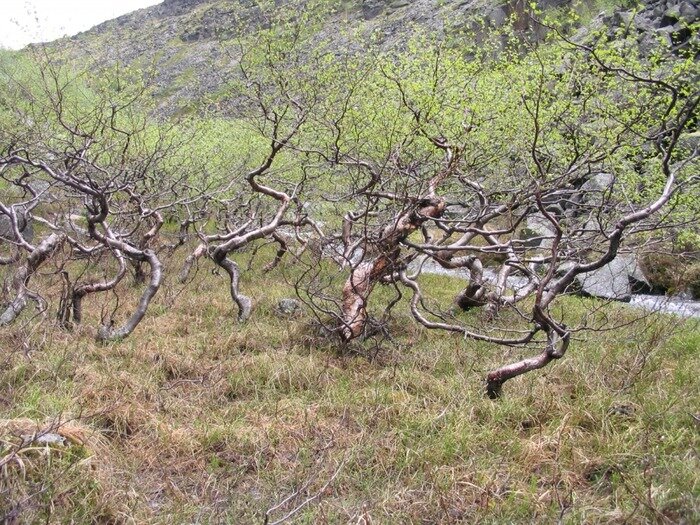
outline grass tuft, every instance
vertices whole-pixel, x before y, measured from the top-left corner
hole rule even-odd
[[[85,304],[85,324],[69,333],[26,313],[20,325],[1,329],[0,385],[0,521],[68,523],[181,523],[204,522],[262,523],[266,511],[290,498],[270,515],[278,519],[308,498],[314,499],[296,514],[293,523],[550,523],[663,523],[699,521],[700,467],[700,381],[700,334],[696,324],[655,316],[627,325],[639,313],[618,305],[604,306],[590,318],[591,324],[612,320],[622,327],[613,331],[578,333],[567,357],[542,371],[511,380],[498,403],[484,397],[485,372],[524,353],[520,350],[505,349],[423,329],[413,323],[403,307],[397,306],[388,327],[393,339],[371,339],[357,345],[355,352],[342,351],[317,327],[308,311],[294,318],[279,317],[274,310],[280,298],[294,296],[279,273],[263,274],[256,268],[243,276],[242,290],[255,298],[255,313],[247,324],[238,323],[222,277],[210,273],[204,264],[184,290],[173,282],[158,294],[152,310],[130,339],[104,346],[94,342],[95,327],[112,297],[90,297]],[[444,305],[462,284],[445,276],[426,276],[425,287]],[[66,439],[64,446],[34,445],[25,437],[48,429]],[[597,304],[589,299],[566,298],[562,306],[573,319]],[[139,295],[128,284],[119,292],[124,313]],[[387,287],[376,292],[391,297],[394,291]],[[477,321],[479,312],[461,313]]]

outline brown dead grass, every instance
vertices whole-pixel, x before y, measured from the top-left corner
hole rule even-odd
[[[690,414],[699,413],[700,387],[692,368],[700,364],[695,345],[700,341],[693,327],[648,320],[629,329],[577,341],[566,359],[542,372],[508,383],[506,397],[496,404],[484,398],[482,380],[485,370],[519,354],[421,330],[400,311],[390,325],[397,344],[386,342],[377,350],[370,343],[358,353],[341,353],[328,338],[310,328],[311,318],[285,319],[273,315],[275,302],[291,293],[278,275],[245,274],[242,288],[257,297],[256,313],[247,325],[238,325],[222,279],[202,269],[183,294],[175,283],[167,283],[135,335],[122,342],[99,346],[93,337],[102,312],[114,306],[112,297],[94,297],[87,301],[85,324],[71,333],[25,316],[23,324],[0,330],[1,362],[0,435],[17,436],[48,428],[54,421],[74,446],[32,457],[26,476],[14,466],[7,473],[0,495],[7,508],[22,508],[23,522],[78,523],[262,523],[265,511],[305,487],[273,516],[277,519],[311,496],[319,496],[296,515],[292,523],[547,523],[558,521],[622,523],[671,522],[678,516],[698,516],[698,426]],[[138,298],[138,291],[127,284],[120,291],[120,315],[125,315]],[[448,297],[460,284],[438,277],[427,287]],[[566,303],[572,314],[587,303],[573,299]],[[609,310],[610,315],[625,316],[625,311]]]

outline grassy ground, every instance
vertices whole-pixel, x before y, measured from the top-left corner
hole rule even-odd
[[[133,337],[104,347],[94,342],[94,329],[107,296],[89,300],[85,326],[71,333],[24,319],[23,324],[0,330],[0,459],[0,517],[11,523],[274,523],[311,498],[288,522],[373,524],[504,523],[695,523],[700,522],[700,380],[700,332],[696,324],[652,317],[613,331],[579,336],[566,358],[543,371],[506,383],[504,397],[496,403],[485,398],[483,380],[488,370],[523,353],[420,329],[399,307],[391,324],[394,340],[358,353],[340,352],[329,339],[310,328],[312,317],[280,318],[273,311],[279,298],[294,296],[278,272],[267,275],[254,271],[243,276],[243,290],[256,299],[255,314],[245,326],[237,323],[223,277],[212,275],[206,262],[185,290],[167,282]],[[65,436],[71,444],[65,448],[21,444],[21,435],[48,428]],[[423,286],[448,299],[460,288],[458,280],[426,275]],[[595,303],[570,297],[561,306],[574,318]],[[623,320],[639,314],[612,304],[595,315]],[[125,285],[121,297],[135,296],[138,291]]]

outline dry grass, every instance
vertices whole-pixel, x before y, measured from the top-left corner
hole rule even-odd
[[[519,353],[419,329],[399,309],[392,325],[395,343],[384,342],[374,359],[338,351],[328,340],[307,327],[312,318],[279,319],[272,310],[279,299],[293,294],[278,274],[246,273],[241,286],[258,301],[253,319],[239,326],[223,282],[205,263],[184,292],[168,282],[135,334],[125,341],[104,346],[94,343],[94,328],[109,296],[93,298],[87,304],[85,326],[71,333],[26,317],[21,325],[0,330],[0,458],[12,453],[22,461],[7,461],[0,475],[0,514],[10,523],[264,523],[266,510],[292,497],[268,516],[271,524],[308,500],[289,523],[553,523],[691,523],[700,520],[699,400],[700,335],[696,326],[651,318],[618,330],[579,338],[565,359],[544,371],[508,383],[505,398],[495,403],[484,397],[482,380],[487,370]],[[69,439],[68,447],[34,446],[22,437],[49,429]],[[445,277],[426,277],[435,295],[450,297],[460,284]],[[571,298],[564,302],[570,316],[577,315],[592,302]],[[601,313],[621,319],[634,314],[612,304]],[[121,294],[124,309],[139,295],[127,284]]]

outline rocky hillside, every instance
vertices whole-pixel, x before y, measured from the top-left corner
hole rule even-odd
[[[251,0],[166,0],[161,4],[134,12],[104,23],[88,31],[56,43],[79,59],[95,59],[102,63],[117,62],[143,67],[154,66],[157,75],[158,97],[165,112],[175,111],[205,93],[216,91],[223,81],[216,73],[221,56],[220,42],[241,33],[254,31],[265,23],[259,1]],[[482,20],[487,28],[502,25],[514,13],[523,12],[526,2],[522,0],[508,0],[499,4],[485,0],[345,0],[334,2],[334,12],[328,16],[321,32],[336,35],[354,32],[363,41],[371,40],[384,47],[394,46],[412,34],[415,24],[434,32],[444,32],[447,25],[452,32]],[[548,7],[570,4],[570,0],[547,0],[543,3]]]
[[[252,32],[266,23],[258,0],[165,0],[161,4],[134,12],[104,23],[88,31],[56,43],[78,59],[94,58],[102,63],[120,62],[144,68],[153,66],[162,110],[167,113],[175,112],[207,93],[215,92],[222,85],[220,43],[242,32]],[[500,26],[513,17],[519,30],[532,31],[532,24],[527,13],[529,2],[525,0],[504,0],[497,2],[482,0],[338,0],[332,3],[333,13],[328,15],[321,32],[327,35],[353,34],[355,39],[374,42],[385,49],[398,45],[413,33],[416,25],[432,32],[458,35],[462,29],[481,31]],[[581,23],[588,27],[603,25],[610,28],[611,33],[622,27],[639,32],[640,43],[647,44],[664,37],[674,46],[682,46],[692,38],[698,38],[691,27],[700,17],[699,3],[686,0],[645,0],[638,5],[633,1],[573,0],[541,0],[538,5],[545,10],[574,5],[581,15]]]

